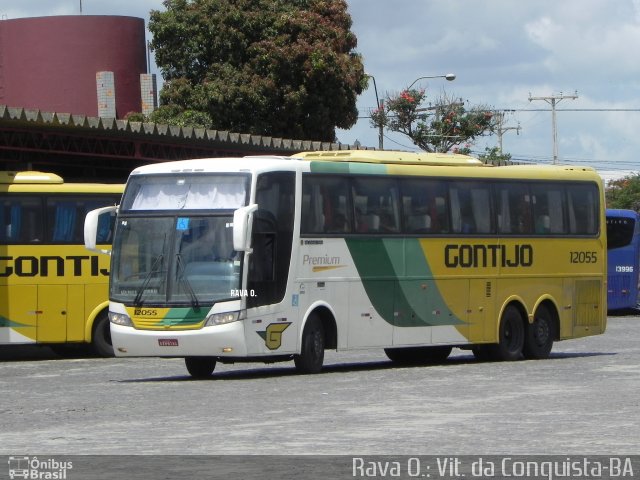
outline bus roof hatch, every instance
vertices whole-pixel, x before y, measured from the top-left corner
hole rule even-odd
[[[64,183],[62,178],[56,174],[37,171],[24,171],[20,172],[10,171],[0,171],[0,184],[60,184]]]

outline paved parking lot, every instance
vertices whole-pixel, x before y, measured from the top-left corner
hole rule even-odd
[[[557,343],[549,360],[506,363],[480,363],[466,351],[456,350],[445,364],[425,367],[398,367],[389,362],[381,350],[338,353],[328,351],[323,374],[307,376],[296,374],[292,363],[219,365],[214,380],[196,381],[188,376],[181,359],[107,359],[86,357],[62,359],[43,349],[0,349],[0,454],[12,455],[30,452],[53,454],[241,454],[454,455],[503,454],[614,455],[639,453],[640,441],[640,316],[610,317],[606,335]]]

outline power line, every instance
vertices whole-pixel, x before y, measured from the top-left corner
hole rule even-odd
[[[640,112],[640,108],[556,108],[556,112]],[[550,112],[553,110],[546,108],[492,108],[487,111],[508,113],[523,112]],[[358,120],[371,118],[371,116],[358,116]]]
[[[572,108],[561,109],[557,108],[556,111],[559,112],[640,112],[640,108],[578,108],[570,109]],[[503,108],[501,109],[491,109],[492,111],[501,112],[549,112],[553,110],[549,109],[521,108],[517,109]]]

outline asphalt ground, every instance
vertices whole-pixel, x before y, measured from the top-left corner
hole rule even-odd
[[[547,361],[477,362],[468,351],[457,350],[441,365],[404,367],[389,362],[382,350],[327,352],[324,372],[316,375],[298,375],[292,363],[218,365],[212,380],[193,380],[188,376],[182,360],[153,358],[127,359],[92,357],[79,350],[70,359],[58,356],[45,347],[0,347],[0,456],[43,452],[49,455],[503,455],[628,455],[640,453],[640,318],[635,312],[610,317],[606,334],[556,343]]]

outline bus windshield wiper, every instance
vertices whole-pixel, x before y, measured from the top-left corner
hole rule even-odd
[[[134,306],[140,306],[143,294],[149,283],[154,274],[160,273],[160,269],[157,269],[161,262],[164,257],[164,253],[160,253],[154,260],[149,271],[145,277],[143,282],[136,294],[134,301]]]
[[[198,311],[200,307],[199,305],[199,301],[195,292],[192,287],[191,283],[188,278],[184,274],[184,263],[182,259],[182,255],[179,253],[176,254],[178,273],[177,271],[179,281],[183,283],[192,300],[192,305],[195,311]]]

